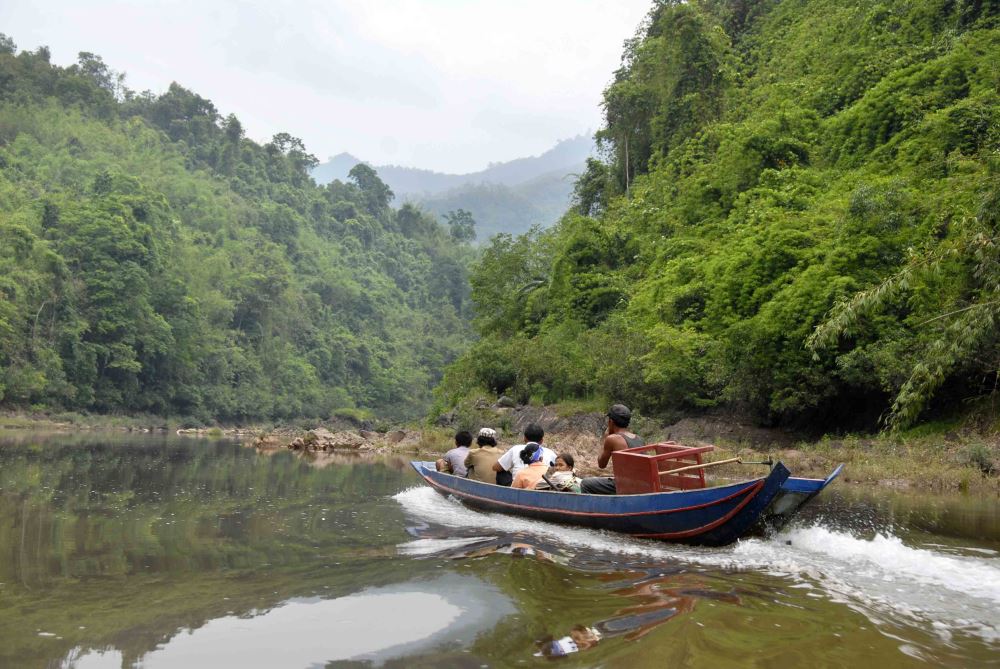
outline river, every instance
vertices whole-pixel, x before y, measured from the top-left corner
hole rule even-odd
[[[471,511],[423,486],[403,458],[335,457],[319,468],[287,451],[265,456],[231,441],[87,434],[49,435],[0,434],[0,667],[502,667],[511,666],[616,667],[963,667],[1000,666],[1000,506],[995,499],[860,490],[835,482],[785,533],[717,549],[685,547]]]

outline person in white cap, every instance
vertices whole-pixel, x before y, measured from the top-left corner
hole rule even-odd
[[[493,469],[493,465],[503,453],[503,449],[497,448],[496,431],[491,428],[485,427],[480,430],[476,439],[478,448],[470,449],[465,461],[465,465],[467,469],[467,478],[473,479],[489,483],[496,483],[496,474]]]

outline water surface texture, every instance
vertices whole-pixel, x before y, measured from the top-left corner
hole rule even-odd
[[[995,500],[888,493],[866,494],[834,484],[787,532],[718,549],[677,546],[473,511],[422,486],[404,459],[326,458],[322,465],[282,452],[267,457],[233,442],[87,435],[47,437],[23,434],[0,438],[0,667],[442,667],[525,666],[603,667],[853,666],[1000,666],[1000,513]]]

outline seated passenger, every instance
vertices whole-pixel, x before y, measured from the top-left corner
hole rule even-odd
[[[489,483],[496,483],[496,473],[492,468],[504,451],[497,447],[496,432],[490,428],[482,428],[476,439],[478,448],[470,449],[465,461],[465,465],[467,469],[467,478]]]
[[[571,454],[565,453],[560,455],[556,458],[554,466],[555,472],[550,475],[548,479],[556,491],[571,492],[580,492],[581,480],[575,474],[574,467],[575,461]],[[549,484],[544,482],[539,484],[539,489],[549,489]]]
[[[524,465],[514,476],[511,487],[516,488],[533,489],[543,478],[549,467],[549,463],[544,461],[544,454],[541,446],[536,443],[529,443],[519,452],[519,457]]]
[[[520,469],[526,466],[521,460],[520,455],[522,450],[533,444],[541,449],[543,454],[542,458],[546,465],[552,465],[556,458],[555,452],[541,445],[544,435],[544,430],[539,425],[532,423],[525,426],[524,435],[527,443],[513,446],[501,456],[497,462],[492,466],[497,475],[496,483],[509,486]]]
[[[627,406],[620,404],[612,405],[607,414],[609,420],[603,443],[603,448],[597,462],[599,468],[604,469],[609,462],[614,451],[630,448],[642,447],[645,441],[627,429],[631,419],[631,411]],[[616,489],[613,477],[589,477],[583,479],[581,483],[581,492],[591,494],[616,494]]]
[[[436,461],[436,467],[437,471],[451,473],[461,477],[465,477],[467,472],[465,462],[469,452],[469,447],[472,442],[472,435],[467,431],[461,431],[455,434],[455,441],[456,447],[450,450],[441,458]]]

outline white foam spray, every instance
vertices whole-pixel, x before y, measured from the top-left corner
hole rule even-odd
[[[404,490],[394,497],[410,515],[441,526],[504,533],[523,532],[549,539],[569,547],[587,546],[590,550],[645,559],[679,561],[734,570],[750,569],[793,580],[793,587],[814,588],[832,600],[844,603],[878,624],[901,617],[944,638],[959,630],[991,643],[1000,643],[1000,559],[993,555],[959,555],[929,547],[910,547],[893,534],[878,534],[869,539],[819,526],[794,528],[767,539],[748,539],[724,548],[699,548],[633,539],[616,534],[564,526],[499,514],[486,514],[468,509],[454,499],[444,497],[427,487]],[[453,540],[422,539],[409,553],[430,554],[434,541],[441,541],[441,551],[454,546]]]

